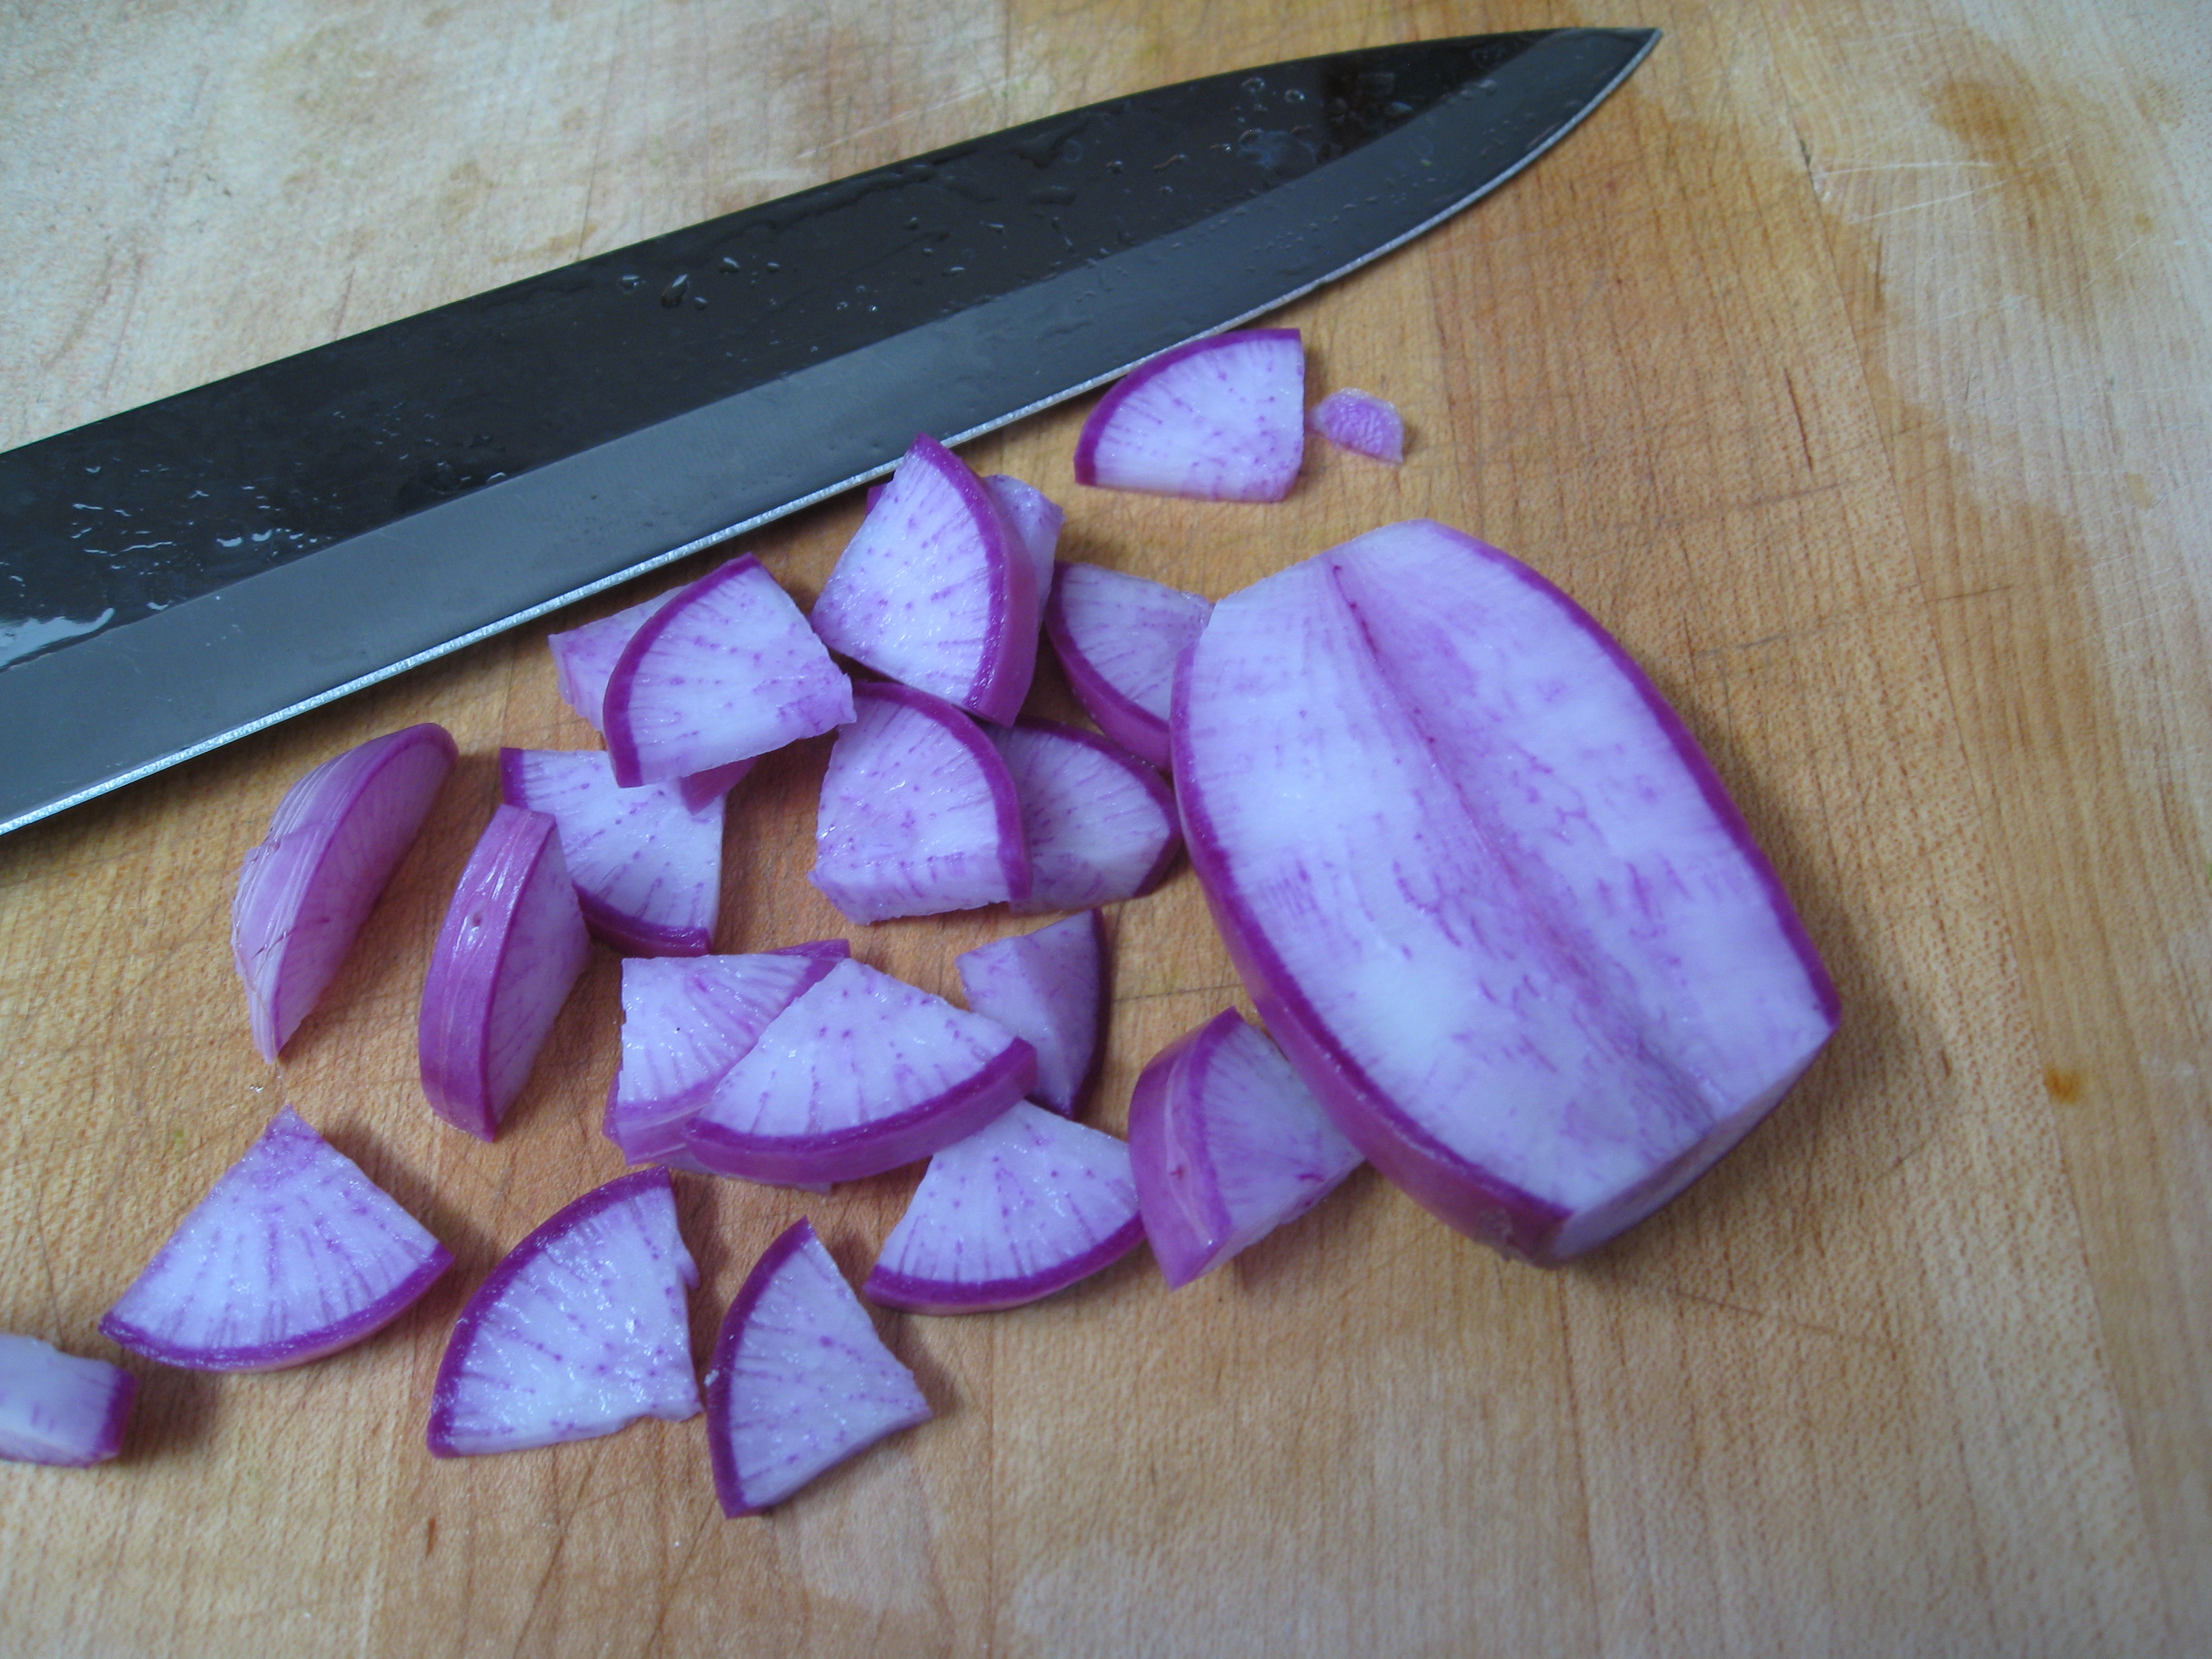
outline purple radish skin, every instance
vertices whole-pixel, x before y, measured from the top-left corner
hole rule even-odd
[[[1301,335],[1292,328],[1224,332],[1180,346],[1141,365],[1114,386],[1093,410],[1079,438],[1073,468],[1079,483],[1200,500],[1274,502],[1289,495],[1303,461],[1304,362]]]
[[[1309,415],[1309,426],[1336,447],[1395,465],[1403,463],[1404,428],[1401,416],[1395,405],[1382,398],[1356,389],[1346,389],[1328,395]]]
[[[104,1361],[67,1354],[35,1338],[0,1332],[0,1460],[78,1468],[112,1460],[118,1454],[138,1384],[136,1377]]]
[[[1173,796],[1159,774],[1136,757],[1095,734],[1053,722],[1025,718],[1016,728],[990,732],[1014,785],[1030,868],[1030,889],[1011,906],[1018,915],[1079,909],[1141,896],[1158,886],[1173,866],[1182,842]]]
[[[1106,968],[1106,932],[1103,914],[1094,909],[1029,933],[993,942],[963,954],[956,960],[968,1006],[1030,1043],[1038,1055],[1038,1082],[1030,1097],[1065,1116],[1074,1117],[1096,1080],[1103,1055],[1103,1037],[1111,988]]]
[[[1170,765],[1169,721],[1175,665],[1182,652],[1203,629],[1212,605],[1207,599],[1094,564],[1063,562],[1057,568],[1043,623],[1075,696],[1106,736],[1162,771]]]

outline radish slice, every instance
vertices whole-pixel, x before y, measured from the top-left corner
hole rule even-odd
[[[1101,1060],[1109,985],[1105,972],[1105,928],[1102,914],[1094,909],[1022,936],[1002,939],[966,952],[956,960],[969,1007],[1029,1042],[1038,1053],[1038,1082],[1030,1097],[1066,1116],[1073,1116],[1095,1079]]]
[[[1187,343],[1148,361],[1116,384],[1092,410],[1079,435],[1074,462],[1075,477],[1083,484],[1204,500],[1269,501],[1283,500],[1295,483],[1303,459],[1304,360],[1301,336],[1295,328],[1231,331]]]
[[[409,1308],[453,1262],[447,1249],[288,1106],[184,1220],[100,1324],[103,1333],[125,1347],[169,1365],[209,1371],[264,1371],[303,1364],[359,1342]]]
[[[783,1500],[812,1480],[890,1434],[928,1420],[933,1415],[912,1373],[883,1344],[870,1317],[807,1221],[801,1218],[771,1243],[744,1283],[724,1321],[706,1381],[708,1444],[718,1496],[726,1516],[754,1515]]]
[[[990,1021],[859,963],[842,961],[773,1020],[719,1085],[692,1124],[688,1138],[693,1156],[717,1172],[778,1183],[853,1180],[918,1160],[980,1128],[1036,1086],[1037,1060],[1031,1047]]]
[[[830,647],[897,681],[933,694],[988,720],[1011,722],[1026,696],[1033,674],[1042,596],[1034,560],[986,487],[957,456],[925,434],[917,439],[838,561],[812,612],[812,626]]]
[[[1079,702],[1107,736],[1154,766],[1164,769],[1170,765],[1169,719],[1174,670],[1181,653],[1205,627],[1212,601],[1151,580],[1089,563],[1061,563],[1053,584],[1043,623]]]
[[[692,1365],[685,1293],[700,1278],[678,1230],[671,1177],[653,1169],[623,1176],[567,1206],[523,1240],[494,1270],[463,1309],[436,1376],[428,1436],[430,1452],[441,1458],[516,1450],[609,1435],[647,1416],[682,1422],[702,1410]]]
[[[617,780],[624,787],[679,778],[766,753],[852,719],[849,684],[788,596],[756,558],[744,555],[673,595],[636,629],[608,678],[603,702],[604,728]]]
[[[1030,863],[1014,784],[996,748],[968,716],[941,699],[902,686],[866,683],[855,688],[856,716],[836,738],[821,790],[817,834],[817,862],[809,878],[848,918],[862,922],[975,908],[1022,896],[1030,888]]]
[[[710,950],[720,895],[724,797],[716,793],[697,809],[687,805],[678,783],[660,783],[625,789],[617,785],[607,756],[593,752],[543,751],[504,748],[500,757],[502,793],[508,805],[548,814],[558,826],[562,855],[589,929],[614,948],[648,955],[697,956]]]
[[[460,879],[434,949],[423,992],[418,1039],[423,1085],[432,1108],[453,1124],[489,1141],[526,1080],[538,1051],[589,956],[589,937],[562,854],[554,818],[503,805],[496,810]]]
[[[117,1456],[137,1387],[137,1378],[104,1361],[66,1354],[35,1338],[0,1332],[0,1460],[82,1468]]]
[[[369,741],[312,770],[289,791],[276,812],[268,836],[246,859],[233,908],[232,951],[247,994],[253,1042],[264,1059],[272,1061],[337,973],[362,922],[414,838],[457,757],[455,742],[442,726],[425,722]]]
[[[1017,896],[1012,908],[1018,914],[1088,908],[1147,893],[1166,877],[1181,844],[1173,797],[1157,772],[1137,758],[1097,735],[1052,722],[1027,719],[1013,729],[991,732],[1014,784],[1032,872],[1027,896]]]
[[[1010,475],[987,475],[981,481],[1032,562],[1034,586],[1041,603],[1052,586],[1057,543],[1065,522],[1065,511],[1034,486]]]
[[[685,1130],[715,1087],[776,1016],[850,952],[841,939],[805,945],[772,953],[706,957],[692,960],[628,959],[622,969],[623,1049],[621,1064],[610,1091],[604,1131],[633,1164],[685,1158]]]
[[[1231,1009],[1170,1045],[1145,1067],[1130,1103],[1128,1133],[1134,1178],[1148,1238],[1170,1288],[1193,1281],[1318,1203],[1361,1163],[1359,1152],[1339,1132],[1274,1043]]]
[[[1404,427],[1401,416],[1395,405],[1384,399],[1353,388],[1331,393],[1309,414],[1309,425],[1334,445],[1395,465],[1403,460]]]
[[[1449,1224],[1512,1253],[1549,1262],[1584,1252],[1659,1207],[1738,1140],[1785,1092],[1836,1028],[1837,995],[1774,873],[1690,733],[1617,643],[1550,582],[1505,555],[1438,524],[1414,520],[1372,532],[1223,600],[1180,674],[1175,707],[1177,791],[1195,866],[1223,933],[1275,1039],[1346,1133],[1382,1171]]]
[[[1145,1237],[1127,1146],[1112,1137],[1024,1102],[983,1129],[936,1154],[863,1289],[877,1303],[923,1313],[953,1314],[1008,1309],[1042,1298],[1100,1270],[1131,1251]]]

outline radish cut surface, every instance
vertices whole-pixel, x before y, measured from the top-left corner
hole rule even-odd
[[[1034,588],[1041,603],[1052,589],[1057,543],[1065,522],[1064,510],[1034,486],[1009,474],[988,475],[981,480],[1015,536],[1018,544],[1027,552],[1032,563]]]
[[[471,855],[446,916],[426,979],[418,1035],[422,1075],[429,1103],[446,1120],[488,1141],[526,1079],[532,1064],[589,955],[589,936],[562,855],[554,818],[544,814],[501,805]]]
[[[826,1471],[893,1433],[928,1420],[933,1414],[912,1373],[884,1345],[869,1316],[807,1221],[801,1219],[772,1243],[743,1285],[722,1326],[706,1382],[708,1442],[719,1500],[730,1517],[756,1514],[781,1501]]]
[[[1017,914],[1095,907],[1148,892],[1165,878],[1182,844],[1174,799],[1159,774],[1132,754],[1091,733],[1049,721],[1024,720],[1018,727],[990,732],[1014,784],[1030,867],[1029,890],[1012,901]]]
[[[649,955],[696,956],[709,951],[720,896],[724,795],[716,793],[698,808],[688,805],[680,783],[650,784],[627,790],[617,785],[607,757],[599,753],[526,750],[507,747],[500,756],[502,791],[507,805],[549,815],[557,824],[562,855],[589,930],[617,950]]]
[[[1073,470],[1079,483],[1194,499],[1271,501],[1284,499],[1295,482],[1303,459],[1304,361],[1301,336],[1295,329],[1264,329],[1226,332],[1179,346],[1139,366],[1109,390],[1087,418],[1078,441]]]
[[[924,1313],[950,1314],[1005,1309],[1037,1300],[1094,1273],[1133,1249],[1145,1236],[1127,1147],[1118,1139],[1024,1102],[969,1138],[936,1154],[863,1289],[877,1303]]]
[[[1415,520],[1374,532],[1224,599],[1182,667],[1175,702],[1175,764],[1186,834],[1209,904],[1271,1033],[1349,1139],[1389,1177],[1452,1225],[1534,1261],[1567,1259],[1620,1231],[1679,1192],[1778,1102],[1836,1028],[1836,994],[1773,872],[1687,729],[1618,644],[1559,589],[1510,556],[1439,524]]]
[[[741,556],[678,592],[643,621],[624,647],[607,681],[603,702],[604,728],[616,777],[623,787],[683,777],[756,757],[830,729],[852,717],[849,683],[782,588],[756,557]]]
[[[1038,1080],[1030,1097],[1066,1116],[1073,1116],[1097,1075],[1103,1052],[1109,985],[1107,975],[1104,918],[1095,909],[1024,935],[996,941],[962,954],[956,961],[969,1006],[1030,1043],[1037,1053]]]
[[[857,962],[841,962],[773,1020],[714,1091],[689,1130],[692,1154],[714,1171],[778,1183],[854,1180],[921,1159],[980,1127],[1030,1091],[1037,1078],[1035,1050],[996,1024]]]
[[[1079,702],[1108,737],[1158,769],[1170,766],[1169,719],[1175,665],[1182,652],[1201,631],[1212,608],[1209,599],[1145,579],[1089,563],[1060,564],[1045,613],[1045,627]]]
[[[312,770],[289,791],[276,812],[265,841],[246,856],[234,904],[232,943],[235,963],[246,988],[252,1037],[264,1059],[272,1060],[336,976],[363,921],[418,831],[458,755],[453,739],[442,726],[425,722],[369,741]]]
[[[1195,1279],[1318,1203],[1361,1163],[1360,1154],[1335,1127],[1275,1045],[1231,1009],[1168,1047],[1146,1066],[1137,1083],[1129,1111],[1129,1141],[1134,1178],[1148,1237],[1168,1283],[1175,1288]]]
[[[1337,447],[1394,465],[1402,463],[1404,435],[1403,420],[1395,404],[1371,394],[1352,388],[1333,392],[1312,410],[1308,419],[1311,428]]]
[[[67,1354],[35,1338],[0,1332],[0,1460],[68,1467],[85,1467],[113,1458],[118,1452],[137,1388],[137,1378],[104,1361]]]
[[[953,453],[925,434],[910,448],[839,559],[811,614],[812,626],[829,647],[901,683],[933,694],[986,720],[1006,723],[1018,714],[1033,676],[1042,596],[1033,557],[982,482]]]
[[[410,1214],[288,1107],[188,1215],[100,1325],[119,1345],[165,1364],[202,1371],[252,1371],[290,1367],[357,1343],[404,1311],[453,1262],[449,1252]]]
[[[690,1352],[686,1297],[700,1276],[679,1233],[670,1176],[655,1169],[623,1176],[568,1205],[526,1237],[495,1268],[460,1314],[435,1380],[428,1433],[430,1451],[442,1457],[522,1449],[611,1434],[647,1416],[683,1421],[701,1411]]]
[[[1024,896],[1030,889],[1030,859],[1023,832],[1023,809],[1000,751],[968,716],[944,700],[901,686],[867,683],[855,688],[856,716],[836,739],[822,788],[817,817],[817,864],[809,878],[849,919],[863,922],[971,908]]]

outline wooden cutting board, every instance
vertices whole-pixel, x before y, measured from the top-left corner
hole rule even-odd
[[[1283,316],[1307,331],[1315,387],[1367,386],[1407,410],[1413,448],[1399,471],[1319,450],[1286,504],[1200,508],[1074,487],[1075,407],[969,447],[1067,504],[1072,554],[1219,594],[1382,521],[1430,514],[1518,552],[1579,597],[1676,700],[1773,856],[1844,991],[1844,1034],[1776,1116],[1686,1199],[1583,1266],[1543,1273],[1454,1237],[1371,1173],[1218,1276],[1170,1296],[1143,1255],[1050,1302],[997,1317],[880,1319],[939,1413],[762,1520],[720,1518],[696,1421],[532,1454],[434,1462],[422,1446],[428,1387],[455,1311],[497,1256],[556,1207],[620,1168],[596,1122],[617,1051],[617,963],[598,956],[495,1146],[437,1125],[416,1080],[415,1005],[444,901],[493,802],[498,745],[585,746],[536,628],[518,631],[0,842],[0,1326],[115,1359],[95,1322],[187,1207],[289,1101],[451,1243],[460,1267],[398,1326],[340,1357],[286,1374],[215,1378],[149,1365],[124,1459],[93,1472],[0,1467],[0,1650],[9,1654],[2197,1654],[2212,1638],[2212,1146],[2208,585],[2212,27],[2199,7],[1742,0],[1556,9],[1516,4],[848,0],[156,7],[93,0],[0,19],[0,444],[12,444],[542,268],[1012,121],[1170,79],[1383,40],[1578,21],[1665,26],[1650,64],[1564,148],[1477,211]],[[343,977],[275,1068],[254,1055],[226,944],[234,874],[292,780],[359,739],[421,719],[447,725],[465,758]],[[946,991],[957,951],[1022,926],[997,913],[848,929],[804,880],[821,744],[768,762],[732,805],[721,949],[848,933],[865,960]],[[1117,1128],[1144,1059],[1241,994],[1188,873],[1118,912],[1113,1047],[1095,1120]],[[683,1181],[702,1345],[755,1254],[801,1212],[857,1278],[902,1206],[910,1174],[808,1197]],[[793,519],[747,544],[810,599],[858,519],[849,500]]]

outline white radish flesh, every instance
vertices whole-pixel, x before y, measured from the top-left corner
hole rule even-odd
[[[114,1458],[119,1451],[137,1387],[137,1378],[104,1361],[66,1354],[39,1339],[0,1332],[0,1460],[80,1468]]]

